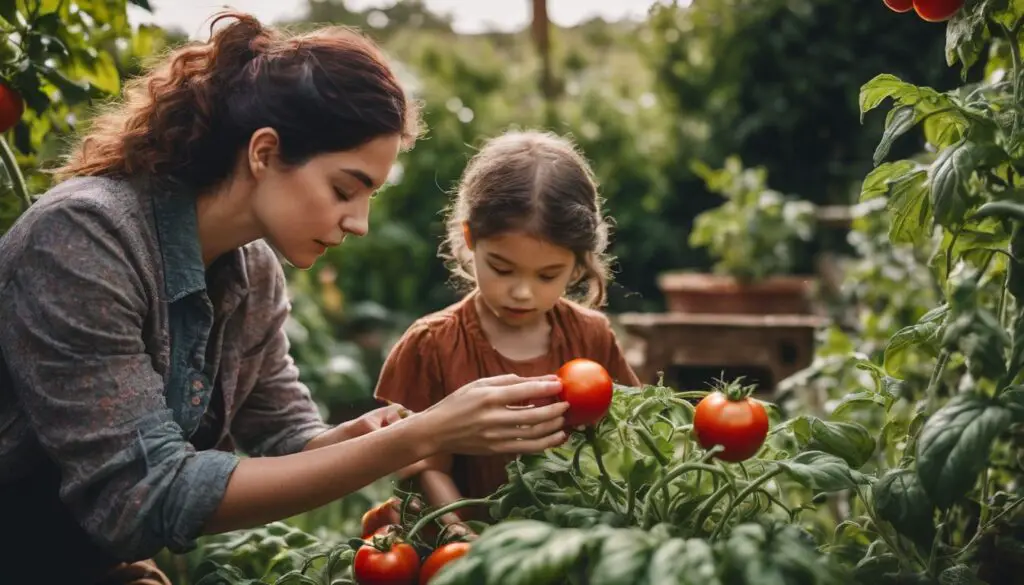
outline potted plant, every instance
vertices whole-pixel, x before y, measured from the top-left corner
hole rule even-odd
[[[676,312],[722,314],[800,314],[810,312],[810,287],[813,277],[792,275],[800,243],[811,240],[815,226],[815,209],[813,204],[771,189],[767,185],[767,172],[763,167],[745,168],[737,156],[727,158],[724,168],[715,170],[700,162],[693,163],[693,168],[710,190],[726,198],[722,205],[697,215],[689,240],[690,245],[707,249],[714,261],[711,273],[672,271],[659,275],[659,287],[666,296],[668,309]]]

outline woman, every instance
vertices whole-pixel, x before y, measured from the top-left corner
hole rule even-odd
[[[419,134],[417,113],[372,42],[343,29],[330,28],[288,38],[244,15],[225,14],[235,19],[206,42],[179,49],[162,65],[130,85],[123,103],[100,116],[57,174],[65,180],[38,201],[0,241],[0,513],[6,527],[18,525],[18,541],[0,548],[0,555],[18,563],[43,563],[48,580],[95,583],[121,563],[146,559],[165,547],[176,552],[190,549],[198,536],[259,525],[324,505],[379,478],[438,454],[488,454],[539,451],[562,442],[564,403],[550,400],[561,389],[556,379],[507,376],[474,381],[426,411],[402,419],[396,404],[331,429],[324,424],[290,357],[283,327],[288,309],[284,276],[276,254],[300,269],[309,267],[326,249],[366,233],[369,199],[385,180],[397,156]],[[525,400],[547,405],[517,410],[505,407]],[[239,459],[235,447],[254,457]]]

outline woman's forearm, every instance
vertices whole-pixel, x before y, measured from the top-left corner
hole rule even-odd
[[[221,504],[205,525],[205,533],[212,534],[252,527],[283,519],[321,506],[355,491],[410,464],[435,454],[438,448],[431,438],[430,423],[418,415],[401,422],[362,436],[331,445],[286,456],[265,458],[247,458],[240,461],[230,478]]]

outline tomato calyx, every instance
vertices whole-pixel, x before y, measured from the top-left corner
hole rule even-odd
[[[728,383],[721,384],[715,389],[725,395],[727,399],[733,402],[741,402],[751,396],[758,386],[754,385],[745,385],[741,384],[743,378],[739,378]]]

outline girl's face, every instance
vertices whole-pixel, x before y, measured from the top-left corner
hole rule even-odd
[[[400,136],[381,136],[353,150],[322,154],[297,167],[286,167],[277,162],[270,162],[258,170],[252,209],[266,239],[291,265],[301,269],[309,268],[327,248],[340,244],[347,235],[361,236],[367,234],[370,199],[385,181],[400,149]]]
[[[515,231],[475,241],[473,251],[476,281],[485,305],[501,322],[514,327],[530,326],[539,322],[565,292],[576,270],[575,256],[572,251],[526,233]]]

